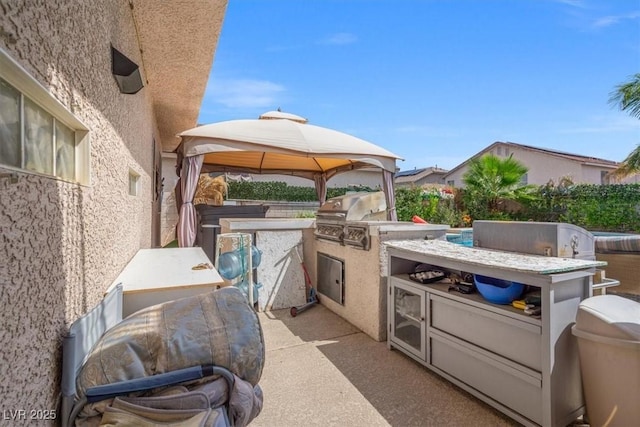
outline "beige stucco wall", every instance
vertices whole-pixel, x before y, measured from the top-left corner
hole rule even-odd
[[[508,153],[513,154],[513,158],[519,161],[529,168],[528,177],[528,184],[543,185],[552,180],[557,184],[562,177],[569,177],[576,184],[582,183],[587,184],[601,184],[600,170],[611,170],[594,166],[583,166],[580,162],[511,146]],[[445,177],[445,184],[453,179],[455,187],[463,187],[462,177],[468,169],[467,164],[451,173]],[[497,151],[494,147],[493,154],[498,155]],[[503,149],[501,157],[506,157]]]
[[[598,166],[587,165],[583,165],[581,169],[581,182],[595,184],[603,184],[602,171],[606,170]],[[610,168],[605,171],[610,171]]]
[[[2,0],[0,47],[18,62],[89,128],[91,141],[91,184],[83,186],[19,172],[16,184],[7,178],[0,178],[0,353],[0,392],[3,410],[30,409],[56,409],[60,378],[60,341],[70,323],[98,302],[104,292],[124,266],[140,247],[149,247],[151,242],[151,209],[152,143],[155,128],[147,87],[135,95],[120,95],[111,72],[110,43],[137,63],[142,64],[128,1],[65,1],[65,2]],[[140,175],[140,193],[138,197],[128,195],[128,176],[130,167]]]

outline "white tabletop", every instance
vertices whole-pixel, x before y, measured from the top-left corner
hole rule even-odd
[[[203,250],[199,247],[191,247],[187,248],[168,248],[142,249],[138,251],[114,282],[114,284],[123,283],[123,293],[159,290],[200,286],[223,285],[224,281],[213,266]],[[193,267],[206,265],[206,267],[193,269]]]

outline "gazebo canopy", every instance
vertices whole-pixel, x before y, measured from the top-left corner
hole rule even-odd
[[[295,175],[311,179],[318,174],[324,174],[329,178],[339,172],[373,166],[395,173],[395,162],[399,157],[383,148],[353,136],[333,130],[287,119],[273,119],[239,120],[227,121],[197,127],[178,134],[182,139],[182,156],[187,157],[204,155],[202,171],[266,173]]]

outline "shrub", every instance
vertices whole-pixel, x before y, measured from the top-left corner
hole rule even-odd
[[[314,187],[290,186],[283,182],[277,180],[272,182],[228,182],[228,199],[262,200],[283,201],[296,202],[312,202],[319,201]],[[348,191],[376,191],[368,187],[358,186],[357,187],[339,188],[327,188],[327,198],[335,197],[344,195]]]
[[[463,217],[464,213],[456,208],[455,194],[443,194],[437,189],[426,191],[419,187],[401,187],[396,189],[395,193],[396,201],[396,208],[399,221],[411,221],[414,214],[431,223],[442,224],[447,224],[452,227],[459,227],[464,225]]]

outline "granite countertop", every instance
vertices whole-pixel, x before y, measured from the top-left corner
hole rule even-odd
[[[388,247],[406,251],[438,257],[444,259],[475,265],[529,273],[545,274],[560,273],[603,266],[607,264],[606,262],[566,258],[539,256],[480,248],[467,247],[440,240],[391,240],[383,243]]]

